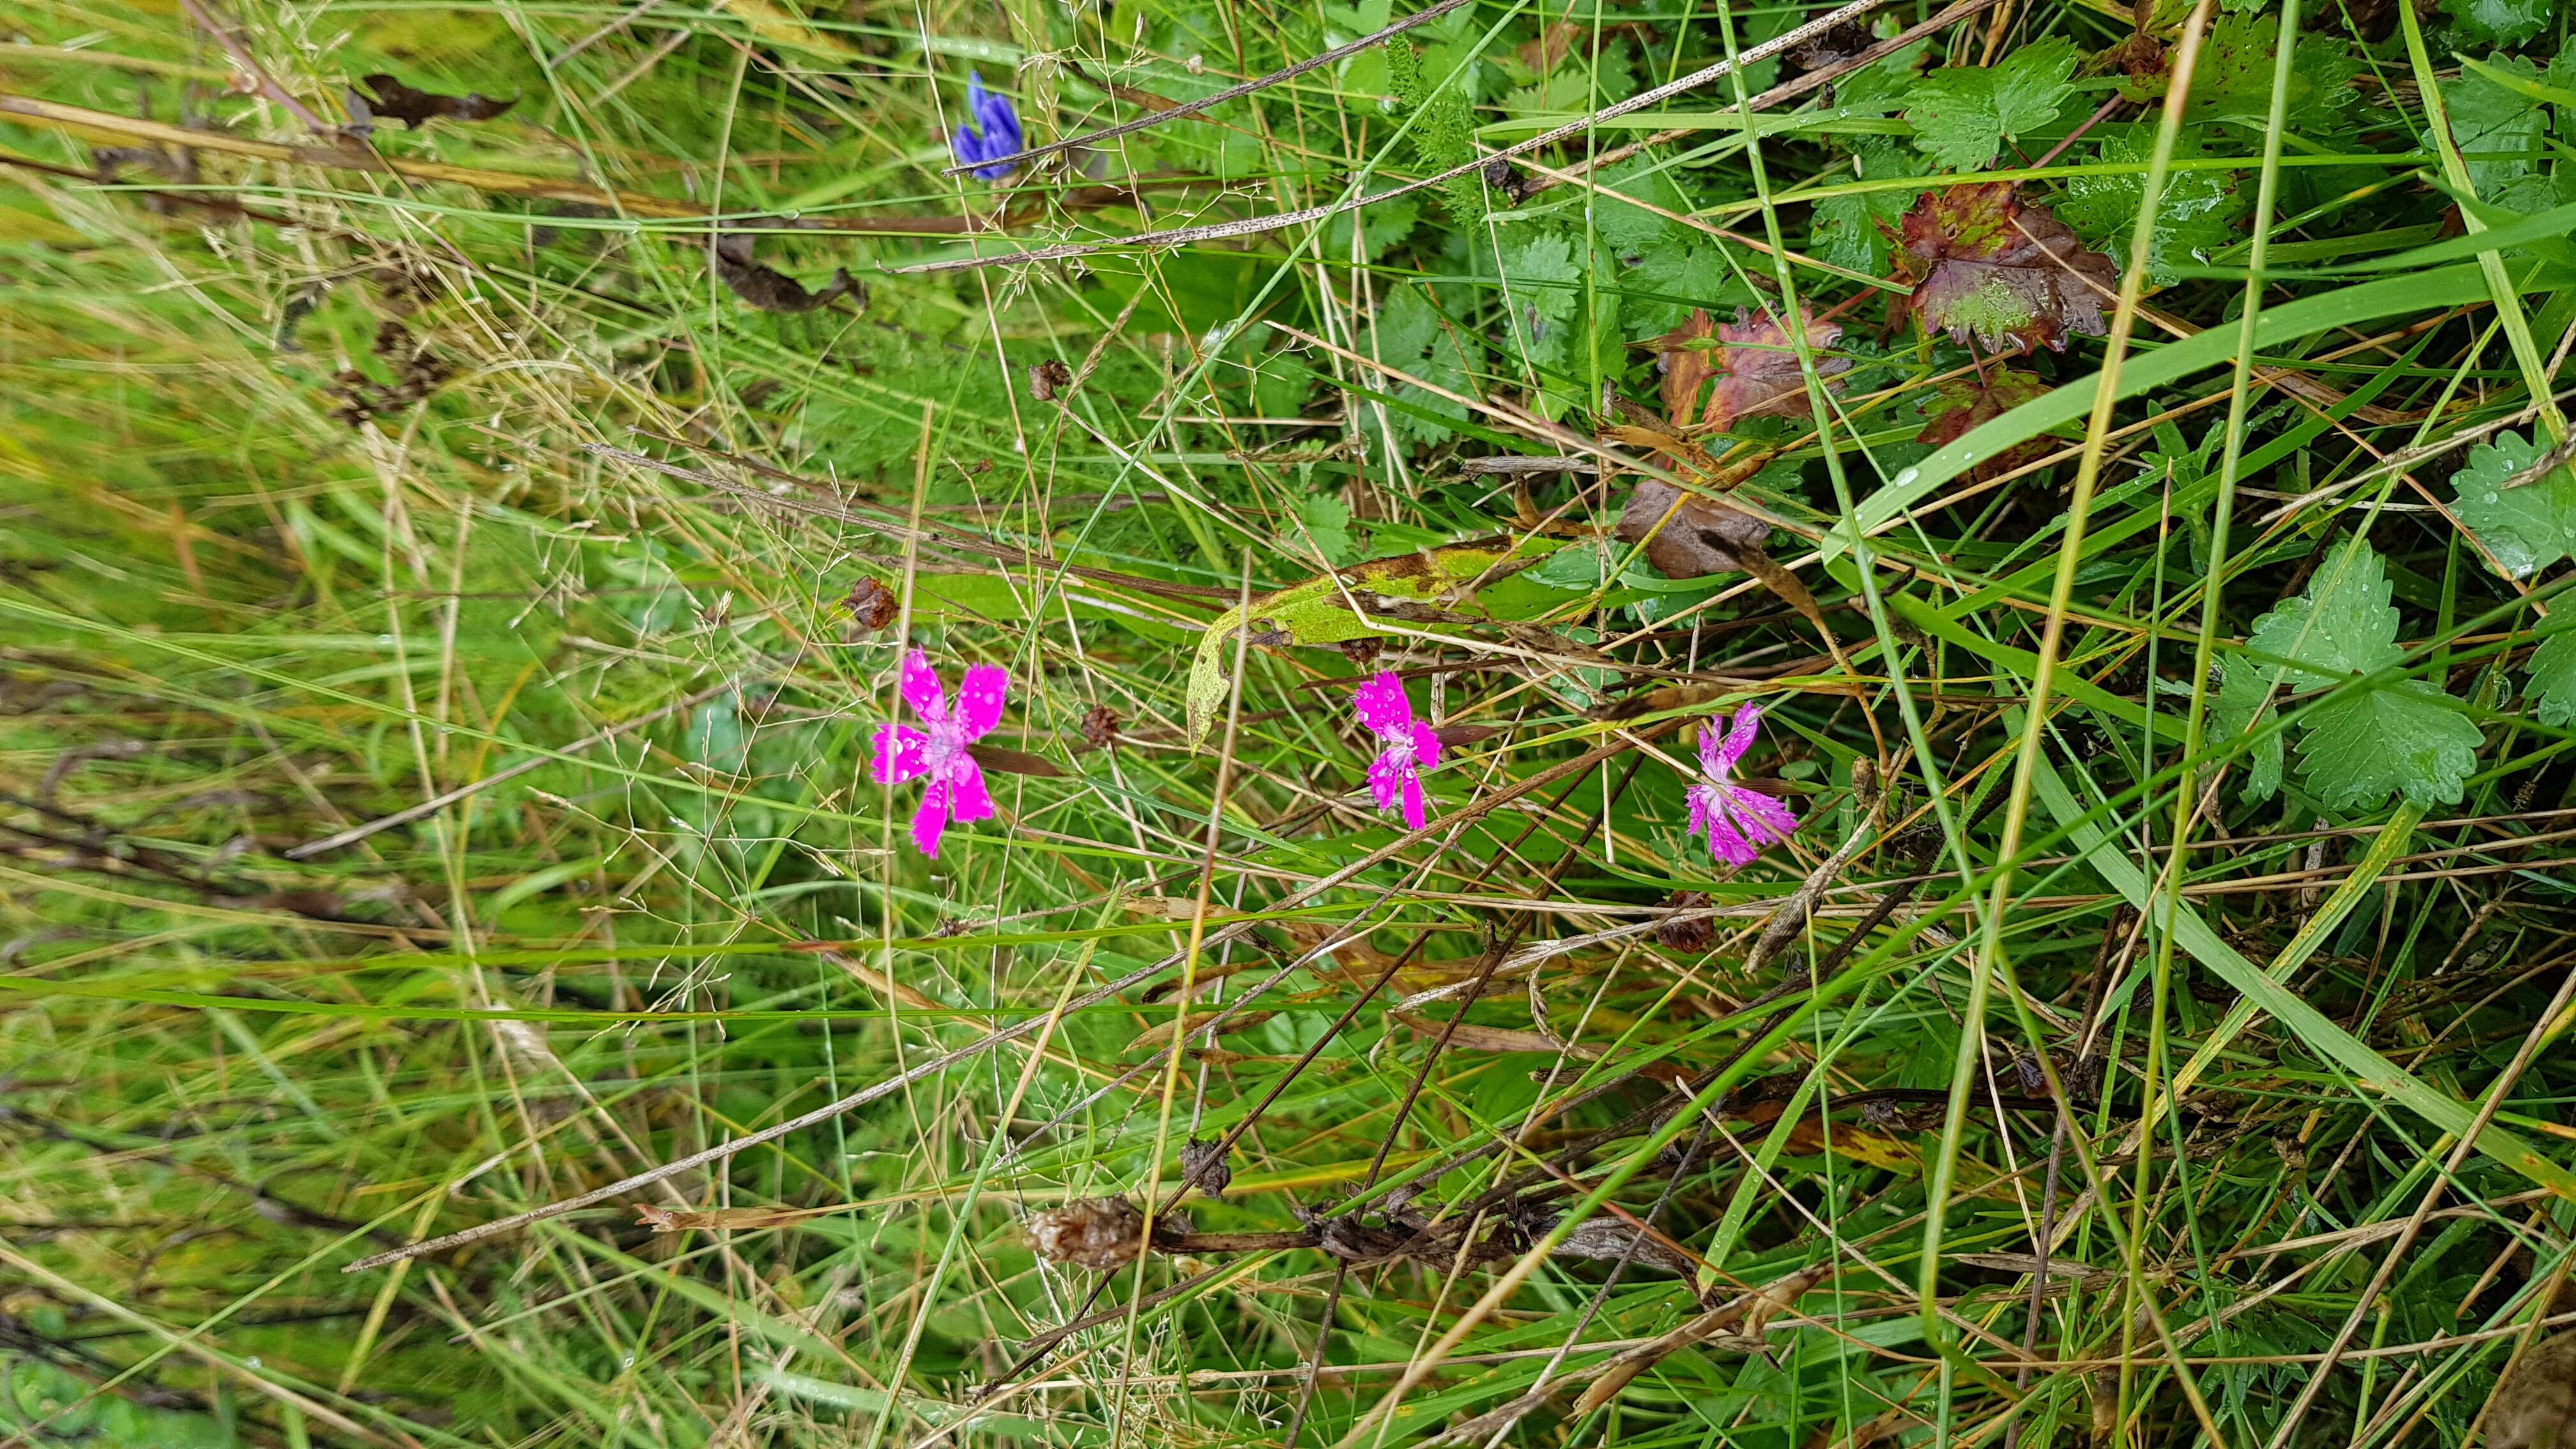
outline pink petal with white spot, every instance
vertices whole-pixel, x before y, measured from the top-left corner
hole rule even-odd
[[[917,778],[927,772],[928,766],[924,751],[928,738],[920,731],[907,726],[889,723],[878,726],[871,747],[872,777],[878,784],[893,784]]]
[[[947,780],[954,818],[961,822],[979,821],[994,817],[996,808],[979,765],[973,758],[961,755],[949,764]]]
[[[963,728],[965,738],[971,741],[989,732],[998,722],[1002,714],[1009,683],[1008,673],[998,666],[978,665],[965,670],[958,694],[957,721]]]
[[[1354,701],[1357,717],[1364,727],[1383,737],[1394,736],[1411,725],[1413,717],[1409,702],[1398,676],[1390,672],[1381,672],[1359,686]]]
[[[944,721],[947,717],[947,704],[943,686],[923,651],[916,649],[907,653],[901,665],[900,691],[903,699],[926,721]]]

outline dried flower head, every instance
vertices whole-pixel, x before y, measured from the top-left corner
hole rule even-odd
[[[1028,370],[1028,382],[1031,395],[1038,401],[1053,401],[1073,383],[1073,373],[1062,361],[1050,358],[1032,365]]]
[[[881,630],[895,622],[900,612],[900,601],[894,592],[873,578],[863,578],[851,588],[843,601],[854,623],[866,630]]]
[[[1092,748],[1105,750],[1114,748],[1123,720],[1119,713],[1106,705],[1097,705],[1086,712],[1080,723],[1080,733]]]
[[[1714,941],[1715,919],[1708,914],[1693,914],[1706,911],[1710,900],[1703,892],[1676,892],[1666,903],[1670,914],[1655,929],[1656,940],[1669,949],[1689,954],[1704,953]]]
[[[1221,1137],[1209,1139],[1191,1138],[1181,1151],[1181,1167],[1184,1180],[1213,1200],[1222,1201],[1224,1192],[1231,1182],[1231,1171],[1225,1142]]]
[[[1132,1262],[1144,1247],[1145,1218],[1141,1211],[1121,1197],[1075,1199],[1062,1206],[1033,1215],[1027,1229],[1037,1253],[1050,1261],[1103,1271],[1112,1270]]]

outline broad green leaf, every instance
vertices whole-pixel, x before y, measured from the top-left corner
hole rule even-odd
[[[2524,486],[2505,488],[2507,481],[2536,464],[2545,450],[2510,430],[2472,449],[2467,462],[2454,477],[2453,512],[2477,537],[2498,566],[2511,578],[2526,578],[2576,551],[2576,472],[2563,466]]]
[[[2476,72],[2467,72],[2442,86],[2442,98],[2448,113],[2450,133],[2466,165],[2469,183],[2481,197],[2495,197],[2511,182],[2534,171],[2544,128],[2544,116],[2540,102]],[[2527,81],[2537,78],[2540,69],[2528,59],[2493,54],[2485,59],[2486,68]]]
[[[2443,0],[2443,9],[2465,36],[2482,44],[2515,46],[2537,35],[2546,28],[2554,10],[2553,0]]]
[[[2205,263],[2236,240],[2235,224],[2250,207],[2250,200],[2231,173],[2185,169],[2170,175],[2163,191],[2150,252],[2149,279],[2160,288],[2177,281],[2179,267]],[[2092,242],[2117,254],[2124,252],[2145,193],[2142,172],[2071,176],[2055,212]],[[2152,148],[2152,133],[2143,127],[2106,139],[2098,158],[2104,162],[2145,163]],[[2198,135],[2189,135],[2175,153],[2180,159],[2204,154]]]
[[[2448,698],[2431,684],[2410,680],[2334,698],[2311,707],[2297,719],[2302,732],[2299,753],[2307,785],[2324,808],[2339,812],[2374,809],[2398,793],[2416,805],[2460,803],[2483,736],[2474,722],[2438,701]]]
[[[2022,46],[1993,67],[1945,66],[1928,74],[1910,91],[1905,117],[1916,129],[1916,146],[1956,171],[1975,171],[1992,161],[2006,141],[2049,124],[2072,91],[2069,81],[2078,58],[2074,45],[2061,37]]]
[[[2247,644],[2250,653],[2294,661],[2304,669],[2278,669],[2267,661],[2253,666],[2274,679],[2286,674],[2293,689],[2311,689],[2356,673],[2367,673],[2393,664],[2404,656],[2394,641],[2400,624],[2384,562],[2366,546],[2337,549],[2312,577],[2304,595],[2284,602],[2258,620]]]
[[[2558,726],[2576,724],[2576,629],[2551,635],[2532,655],[2527,665],[2530,692],[2537,705],[2537,716],[2543,724]]]

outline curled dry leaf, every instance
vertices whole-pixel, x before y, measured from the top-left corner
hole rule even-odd
[[[1610,1359],[1574,1407],[1574,1416],[1586,1415],[1612,1401],[1639,1375],[1675,1351],[1725,1336],[1730,1347],[1758,1348],[1769,1320],[1786,1310],[1833,1271],[1831,1262],[1795,1271],[1762,1288],[1738,1296],[1656,1339]]]
[[[837,269],[830,284],[818,292],[810,292],[797,280],[754,260],[755,237],[747,233],[733,233],[717,237],[711,247],[712,266],[721,281],[747,304],[758,310],[780,313],[799,313],[818,309],[844,295],[855,293],[859,286],[845,269]]]
[[[1986,349],[2028,351],[2044,345],[2061,351],[2069,334],[2101,335],[2106,329],[2103,304],[2115,295],[2120,275],[2112,260],[2085,249],[2070,230],[2046,208],[2021,202],[2013,183],[1997,182],[1951,186],[1925,194],[1899,221],[1897,258],[1913,288],[1908,307],[1925,330],[1945,331],[1961,343],[1974,336]]]
[[[1214,1023],[1218,1034],[1234,1034],[1260,1026],[1277,1015],[1277,1011],[1240,1012],[1217,1022],[1224,1009],[1218,1008],[1189,1014],[1184,1024],[1167,1021],[1146,1029],[1127,1041],[1122,1049],[1130,1052],[1164,1047],[1172,1040],[1177,1025],[1180,1036],[1188,1036]]]
[[[1652,342],[1664,371],[1661,394],[1669,420],[1677,427],[1696,421],[1722,430],[1744,419],[1768,416],[1795,418],[1813,415],[1794,341],[1777,315],[1767,311],[1757,320],[1740,307],[1733,322],[1713,325],[1705,311],[1696,310],[1682,325]],[[1810,352],[1820,353],[1841,338],[1840,324],[1815,320],[1812,309],[1801,303],[1800,314]],[[1850,370],[1850,359],[1820,356],[1814,360],[1819,377],[1830,378]],[[1698,406],[1701,388],[1713,382],[1704,411]]]
[[[1027,1228],[1034,1249],[1046,1260],[1102,1271],[1115,1269],[1133,1261],[1144,1247],[1145,1220],[1141,1211],[1121,1197],[1076,1199],[1061,1206],[1032,1215]]]
[[[2527,1352],[2496,1391],[2488,1411],[2486,1443],[2493,1449],[2541,1449],[2545,1446],[2576,1446],[2576,1332],[2565,1332],[2540,1343]]]
[[[1760,552],[1769,539],[1770,526],[1751,516],[1654,479],[1641,480],[1622,513],[1614,535],[1624,543],[1645,542],[1647,561],[1670,578],[1683,579],[1743,570],[1745,555]]]
[[[366,114],[359,117],[361,125],[377,117],[401,121],[407,129],[416,128],[433,119],[484,121],[500,116],[516,105],[516,98],[497,99],[476,94],[456,96],[427,92],[411,87],[388,74],[376,73],[362,78],[363,93],[353,92]]]
[[[1436,1042],[1445,1030],[1448,1034],[1448,1043],[1451,1049],[1516,1053],[1562,1054],[1589,1061],[1601,1054],[1595,1049],[1558,1041],[1540,1032],[1462,1023],[1451,1024],[1399,1010],[1390,1010],[1387,1017]]]

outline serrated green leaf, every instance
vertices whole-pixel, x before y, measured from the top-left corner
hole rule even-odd
[[[1823,261],[1852,270],[1883,276],[1889,268],[1889,233],[1920,196],[1921,190],[1903,189],[1823,197],[1812,208],[1813,249]],[[1852,164],[1858,178],[1868,180],[1927,174],[1923,156],[1895,140],[1864,138],[1853,143]]]
[[[2185,170],[2171,173],[2163,190],[2150,251],[2149,277],[2159,287],[2174,283],[2182,266],[2205,263],[2235,240],[2234,224],[2251,205],[2232,175],[2208,170]],[[2124,252],[2145,194],[2143,172],[2083,174],[2068,178],[2066,194],[2055,208],[2056,214],[2098,245]],[[2135,127],[2129,133],[2108,138],[2100,150],[2100,161],[2144,163],[2152,151],[2152,133]],[[2176,149],[2176,158],[2189,159],[2206,154],[2199,135],[2190,133]]]
[[[2441,86],[2451,135],[2466,164],[2470,186],[2482,197],[2497,196],[2512,182],[2535,171],[2545,120],[2540,102],[2472,71]],[[2487,67],[2526,80],[2536,79],[2540,69],[2528,59],[2493,54],[2484,59]],[[2433,149],[2429,135],[2425,139],[2426,150]]]
[[[2576,551],[2576,475],[2564,466],[2525,486],[2507,488],[2502,485],[2537,462],[2545,450],[2511,431],[2472,449],[2467,462],[2454,478],[2453,513],[2473,532],[2497,564],[2509,577],[2526,578]]]
[[[2553,10],[2553,0],[2443,0],[2443,9],[2463,34],[2482,44],[2517,45],[2539,34],[2547,25]]]
[[[2292,689],[2308,689],[2394,664],[2404,656],[2395,641],[2401,617],[2390,602],[2392,589],[2383,560],[2367,546],[2338,549],[2317,572],[2302,597],[2285,602],[2259,619],[2248,641],[2249,652],[2295,662],[2296,667],[2283,668],[2266,661],[2256,666],[2272,678],[2286,678]]]
[[[2576,630],[2553,635],[2534,652],[2528,663],[2529,691],[2537,706],[2537,715],[2541,723],[2553,726],[2576,724]]]
[[[1306,534],[1329,565],[1339,567],[1352,561],[1357,554],[1348,529],[1350,511],[1346,502],[1338,496],[1319,493],[1298,500],[1297,510]]]
[[[2189,124],[2230,123],[2259,129],[2267,125],[2272,100],[2278,28],[2276,20],[2256,15],[2230,15],[2213,27],[2195,72],[2186,120]],[[2324,37],[2304,37],[2293,49],[2290,85],[2285,100],[2285,121],[2292,134],[2313,139],[2339,128],[2344,115],[2357,98],[2350,82],[2361,68],[2344,46]]]
[[[2374,808],[2396,793],[2420,805],[2455,804],[2463,799],[2465,781],[2474,770],[2482,733],[2470,719],[2439,702],[2448,697],[2428,683],[2410,680],[2326,700],[2301,714],[2299,754],[2308,787],[2325,809],[2340,811]]]
[[[1905,118],[1916,128],[1916,145],[1943,164],[1961,172],[1980,169],[1992,161],[2005,142],[2050,123],[2073,88],[2068,84],[2078,57],[2074,45],[2061,37],[2025,45],[1994,67],[1947,66],[1929,73],[1911,92]]]

